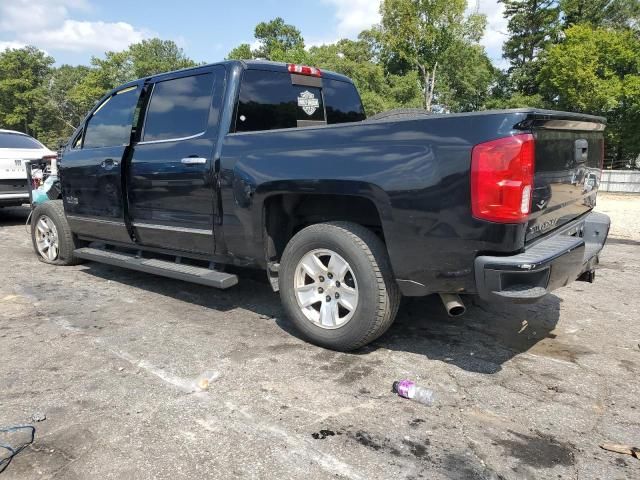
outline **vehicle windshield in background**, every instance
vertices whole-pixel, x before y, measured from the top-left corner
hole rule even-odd
[[[32,138],[24,135],[16,134],[12,133],[0,132],[0,148],[25,149],[40,149],[45,148],[39,142]]]

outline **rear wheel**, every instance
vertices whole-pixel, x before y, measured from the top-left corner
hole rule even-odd
[[[318,345],[335,350],[346,351],[357,349],[376,339],[388,329],[396,315],[400,298],[399,290],[393,276],[384,244],[373,232],[359,225],[347,222],[332,222],[309,226],[294,236],[287,246],[282,258],[279,279],[280,293],[284,308],[296,327],[306,339]]]
[[[80,263],[80,260],[74,257],[73,252],[79,246],[67,222],[61,200],[54,200],[41,203],[33,210],[31,224],[31,235],[34,248],[40,260],[46,263],[57,265],[74,265]]]

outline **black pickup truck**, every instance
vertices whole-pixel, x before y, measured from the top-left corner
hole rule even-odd
[[[265,269],[274,291],[279,290],[284,309],[303,336],[317,344],[340,351],[356,349],[379,337],[392,324],[402,296],[440,295],[451,316],[465,312],[460,295],[478,295],[488,301],[531,302],[577,279],[591,281],[611,223],[607,216],[593,212],[603,160],[604,119],[586,115],[526,109],[431,116],[422,111],[393,111],[367,119],[358,92],[348,77],[310,67],[257,61],[230,61],[143,78],[115,89],[100,100],[68,142],[60,160],[61,198],[36,206],[31,225],[34,248],[44,262],[61,265],[91,260],[221,288],[233,287],[238,275],[224,271],[226,265]]]

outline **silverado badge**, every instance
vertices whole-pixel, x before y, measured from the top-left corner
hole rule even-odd
[[[298,106],[302,108],[307,115],[312,116],[316,111],[319,107],[319,99],[315,98],[314,94],[308,91],[303,91],[298,98]]]

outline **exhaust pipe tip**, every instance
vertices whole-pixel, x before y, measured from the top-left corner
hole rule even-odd
[[[459,295],[455,294],[441,293],[439,295],[447,313],[451,317],[457,317],[462,316],[466,312],[466,308]]]

